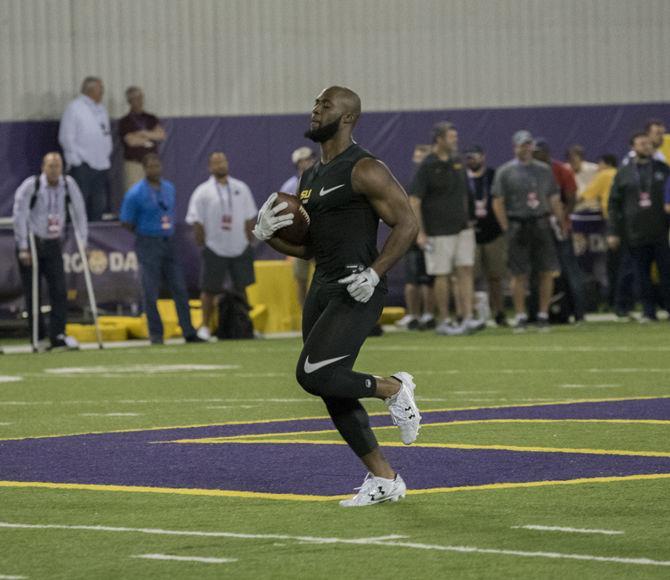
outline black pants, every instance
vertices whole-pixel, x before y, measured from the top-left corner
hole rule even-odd
[[[629,248],[634,268],[635,275],[645,316],[652,319],[656,319],[656,301],[651,276],[651,266],[655,261],[657,266],[660,280],[661,300],[664,309],[670,309],[670,251],[667,240],[663,240],[654,244],[650,244]]]
[[[39,297],[41,293],[41,283],[42,279],[46,280],[51,308],[49,323],[49,337],[52,341],[59,335],[65,333],[67,310],[67,294],[61,244],[60,240],[45,240],[36,238],[39,273]],[[20,272],[25,295],[26,306],[28,314],[30,332],[32,332],[32,266],[25,266],[19,262]],[[46,335],[45,324],[41,312],[39,312],[38,325],[38,339],[43,339]]]
[[[70,167],[70,174],[76,181],[81,191],[86,206],[87,218],[89,222],[100,221],[103,213],[109,210],[109,203],[108,196],[109,192],[108,183],[108,170],[95,170],[86,163],[76,166]]]
[[[377,381],[373,375],[356,372],[352,370],[360,349],[381,315],[385,295],[380,289],[376,290],[369,302],[364,304],[354,301],[343,287],[334,287],[313,282],[307,295],[303,311],[303,349],[298,361],[296,372],[298,382],[307,392],[322,398],[336,427],[343,438],[359,457],[367,454],[379,446],[370,425],[368,415],[358,399],[375,395]]]

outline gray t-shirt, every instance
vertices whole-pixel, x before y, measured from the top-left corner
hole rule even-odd
[[[551,212],[549,201],[550,196],[559,194],[559,190],[551,169],[547,164],[534,160],[526,165],[514,159],[501,166],[496,172],[492,188],[492,196],[504,198],[506,211],[509,218],[530,219],[545,216]]]

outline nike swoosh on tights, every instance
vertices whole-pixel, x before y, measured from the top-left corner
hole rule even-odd
[[[322,187],[319,193],[320,196],[324,196],[333,191],[343,187],[346,185],[342,184],[337,186],[329,188],[330,189],[325,189]]]
[[[309,355],[306,359],[304,365],[304,370],[307,374],[311,374],[313,372],[333,363],[348,357],[350,355],[344,355],[342,356],[324,360],[316,363],[309,363]]]

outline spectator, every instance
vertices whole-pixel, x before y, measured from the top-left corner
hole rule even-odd
[[[498,326],[508,326],[504,310],[503,282],[506,274],[506,241],[492,208],[492,199],[491,190],[495,172],[493,168],[487,166],[484,149],[478,145],[473,145],[465,151],[465,159],[471,191],[474,197],[474,204],[476,221],[475,230],[476,236],[475,277],[483,276],[487,279],[490,309]]]
[[[666,164],[654,158],[654,147],[646,131],[634,135],[630,143],[636,156],[616,173],[609,200],[609,226],[608,245],[614,250],[624,244],[629,248],[643,309],[642,322],[656,321],[656,307],[651,276],[651,267],[654,260],[658,267],[664,309],[670,310],[670,248],[668,244],[668,223],[667,216],[664,212],[664,192],[670,171]]]
[[[296,168],[297,173],[284,182],[279,191],[296,195],[300,179],[304,171],[312,167],[316,160],[314,153],[309,147],[301,147],[293,151],[291,158],[292,162]],[[288,257],[292,260],[293,274],[296,282],[298,302],[302,306],[304,303],[308,288],[309,268],[310,261],[294,257]]]
[[[649,137],[653,151],[652,158],[656,160],[668,163],[668,160],[662,150],[664,146],[665,134],[666,129],[665,124],[662,120],[653,118],[647,121],[644,128],[644,133]],[[635,150],[631,148],[626,156],[622,161],[622,165],[626,165],[637,157]]]
[[[158,144],[165,140],[166,134],[159,120],[155,115],[148,113],[144,110],[144,94],[141,88],[134,86],[126,88],[125,96],[130,108],[128,114],[119,120],[118,130],[123,149],[124,167],[124,190],[126,191],[135,183],[144,178],[144,170],[142,166],[142,159],[148,153],[158,153]]]
[[[304,171],[305,171],[314,165],[316,158],[313,151],[308,147],[304,146],[292,151],[291,160],[296,169],[296,173],[284,182],[279,191],[296,195],[300,179]]]
[[[250,243],[257,213],[257,208],[249,187],[243,182],[230,176],[227,156],[221,152],[212,152],[208,160],[208,166],[211,177],[196,188],[190,199],[186,221],[193,226],[196,242],[202,248],[201,275],[201,294],[203,322],[197,333],[202,340],[209,340],[211,336],[209,328],[217,297],[223,292],[224,284],[229,277],[236,294],[246,297],[245,288],[254,282],[253,252]]]
[[[30,232],[34,233],[39,273],[47,282],[51,308],[49,326],[50,348],[57,349],[76,346],[76,341],[65,335],[67,312],[67,294],[62,252],[62,241],[65,231],[68,197],[72,204],[75,222],[85,245],[88,233],[85,205],[80,190],[73,178],[63,175],[63,162],[59,153],[53,152],[44,156],[40,175],[28,177],[16,191],[13,212],[14,232],[20,271],[25,293],[30,329],[33,323],[32,287],[33,265],[29,242]],[[46,335],[44,320],[39,311],[38,330],[38,340],[43,340]]]
[[[104,89],[101,79],[94,77],[85,77],[81,87],[81,94],[69,103],[62,117],[59,130],[59,141],[62,147],[69,172],[77,183],[83,196],[89,221],[100,221],[104,211],[109,210],[108,191],[108,171],[111,165],[112,142],[109,115],[102,101]]]
[[[535,143],[534,156],[537,160],[546,163],[551,167],[555,180],[559,187],[561,201],[563,205],[564,222],[561,227],[554,226],[554,235],[562,276],[567,288],[570,298],[571,308],[575,322],[579,323],[584,320],[585,310],[584,278],[576,258],[573,245],[570,216],[575,209],[577,186],[571,169],[558,161],[551,158],[549,146],[545,139],[537,139]]]
[[[566,155],[567,159],[566,168],[572,170],[577,187],[577,198],[579,199],[587,187],[595,177],[598,170],[598,165],[594,163],[585,160],[585,154],[583,146],[575,144],[568,149]]]
[[[467,334],[484,327],[484,322],[473,319],[473,272],[475,248],[475,235],[470,223],[470,200],[466,170],[457,155],[458,133],[452,123],[442,122],[435,125],[433,132],[433,150],[420,165],[410,187],[411,205],[418,218],[420,229],[416,242],[424,252],[427,273],[435,277],[434,289],[439,321],[435,331],[439,334],[454,335]],[[457,284],[453,294],[460,296],[463,319],[461,324],[452,325],[449,320],[449,276],[456,267]]]
[[[609,154],[603,154],[598,159],[598,171],[595,177],[584,190],[581,194],[580,199],[583,204],[584,209],[596,211],[600,211],[606,220],[608,217],[608,202],[612,183],[616,174],[617,164],[616,156]]]
[[[435,302],[433,288],[433,277],[427,274],[426,270],[424,252],[414,242],[405,256],[405,277],[404,296],[407,313],[399,320],[394,323],[399,328],[414,330],[435,329]],[[414,151],[412,160],[416,169],[431,151],[431,145],[416,145]]]
[[[492,189],[494,212],[503,231],[507,232],[508,250],[508,264],[511,275],[511,286],[516,316],[514,330],[518,332],[526,329],[528,320],[525,304],[526,289],[529,274],[533,271],[537,272],[539,285],[539,301],[537,317],[538,327],[543,330],[548,328],[548,309],[553,290],[553,282],[559,271],[559,265],[548,215],[554,213],[560,228],[565,223],[558,189],[550,168],[545,164],[533,159],[533,137],[527,130],[520,130],[515,133],[512,140],[516,157],[499,168],[496,172]]]
[[[122,205],[120,218],[123,226],[135,234],[136,238],[135,250],[141,267],[144,304],[148,322],[151,344],[163,344],[163,325],[156,305],[161,284],[164,281],[170,289],[176,308],[180,325],[186,342],[203,342],[197,335],[191,323],[187,291],[182,272],[177,260],[174,238],[175,226],[175,189],[172,183],[162,178],[162,163],[156,152],[145,155],[142,162],[146,177],[134,185],[126,192]]]

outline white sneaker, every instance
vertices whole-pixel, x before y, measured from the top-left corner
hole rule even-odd
[[[469,318],[464,321],[463,325],[468,331],[473,332],[483,330],[486,326],[486,319],[479,319]]]
[[[405,329],[409,329],[413,322],[416,327],[418,324],[417,318],[413,315],[407,314],[398,320],[394,323],[396,327]]]
[[[420,427],[421,416],[415,401],[414,395],[415,385],[413,381],[413,376],[406,372],[397,372],[391,376],[400,381],[401,385],[400,390],[394,395],[388,398],[384,401],[390,412],[393,423],[399,427],[402,441],[406,445],[410,445],[416,440]]]
[[[440,335],[453,336],[460,336],[465,335],[470,333],[467,327],[463,324],[452,324],[445,321],[436,328],[436,333]]]
[[[359,492],[350,499],[339,501],[341,507],[362,507],[382,503],[388,501],[395,502],[405,497],[406,493],[406,485],[402,478],[398,473],[394,479],[388,479],[374,476],[369,472],[360,488],[355,488]]]
[[[199,338],[205,341],[209,341],[211,338],[211,334],[209,328],[206,326],[202,326],[197,330],[196,334]]]
[[[72,350],[76,350],[80,348],[80,345],[77,339],[71,336],[66,335],[64,339],[67,348]]]

